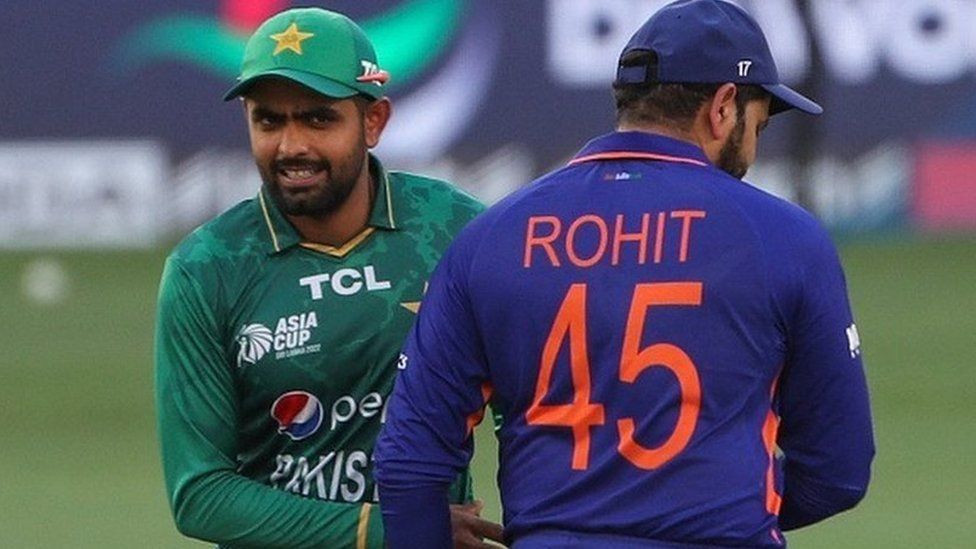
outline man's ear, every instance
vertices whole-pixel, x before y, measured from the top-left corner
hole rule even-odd
[[[364,114],[364,128],[365,140],[367,147],[372,148],[379,144],[380,138],[392,114],[392,105],[388,98],[384,97],[367,104]]]
[[[726,83],[719,88],[708,105],[708,116],[709,128],[712,138],[719,141],[724,141],[733,130],[737,121],[738,112],[736,108],[737,86],[731,83]]]

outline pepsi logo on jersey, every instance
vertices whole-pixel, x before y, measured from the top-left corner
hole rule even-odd
[[[295,390],[286,393],[277,398],[271,408],[270,416],[278,422],[279,432],[288,436],[294,440],[301,440],[314,434],[322,424],[325,416],[324,408],[320,400],[308,392]],[[378,416],[381,425],[386,419],[386,399],[379,392],[370,392],[361,398],[357,399],[350,395],[343,395],[334,401],[328,412],[328,422],[330,431],[358,417],[368,420]]]
[[[323,417],[323,408],[321,402],[312,394],[302,391],[291,391],[280,396],[273,404],[271,410],[271,416],[278,424],[278,432],[286,435],[296,441],[304,439],[315,433],[321,425]]]

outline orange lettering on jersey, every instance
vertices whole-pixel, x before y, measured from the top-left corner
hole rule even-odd
[[[608,242],[608,228],[606,223],[601,217],[594,215],[583,215],[575,220],[568,229],[566,237],[566,252],[571,262],[577,267],[586,268],[593,266],[601,260],[606,250]],[[592,224],[596,227],[599,233],[599,243],[596,250],[589,258],[585,259],[581,258],[577,253],[575,242],[575,238],[577,231],[586,223]]]
[[[618,450],[626,459],[639,468],[650,470],[658,468],[672,459],[687,447],[694,432],[701,409],[701,384],[696,365],[688,354],[678,346],[668,343],[659,343],[640,348],[648,310],[655,306],[702,306],[703,284],[699,282],[676,282],[643,284],[636,285],[627,324],[620,364],[620,380],[626,383],[633,383],[647,369],[654,367],[665,367],[676,377],[680,388],[681,401],[677,423],[670,437],[657,448],[646,448],[636,440],[636,422],[631,418],[619,419],[617,423],[620,440]]]
[[[659,264],[662,262],[666,215],[664,212],[658,214],[655,242],[654,263]]]
[[[671,212],[671,218],[681,218],[683,221],[681,236],[679,262],[683,263],[688,260],[691,228],[693,219],[702,219],[706,217],[706,212],[699,210],[683,210]]]
[[[550,215],[539,215],[528,217],[522,267],[531,268],[539,247],[552,267],[568,266],[579,268],[589,268],[601,263],[617,266],[629,260],[636,261],[636,265],[645,265],[651,252],[651,230],[652,218],[656,215],[653,239],[653,264],[659,264],[676,261],[682,263],[688,262],[691,255],[692,231],[695,221],[706,218],[706,210],[682,210],[626,214],[616,213],[605,216],[594,214],[586,214],[570,219],[563,219]],[[681,223],[679,235],[668,240],[667,234],[669,221],[674,231],[678,230],[677,224],[670,219]],[[630,255],[623,252],[625,244],[632,244]],[[672,249],[672,242],[676,244],[676,249]],[[562,231],[564,224],[568,230]]]
[[[538,246],[542,247],[553,266],[558,267],[561,265],[552,244],[560,235],[562,223],[557,217],[551,216],[531,216],[528,221],[527,227],[523,266],[530,269],[532,261],[532,250],[533,246]],[[552,229],[548,235],[542,236],[536,236],[536,227],[542,224],[548,224]]]
[[[621,244],[625,242],[634,242],[638,243],[638,264],[641,265],[645,264],[646,260],[649,231],[650,214],[646,213],[641,216],[642,222],[640,232],[634,233],[624,233],[624,215],[620,214],[616,215],[616,221],[614,231],[613,248],[611,265],[616,266],[619,264]]]

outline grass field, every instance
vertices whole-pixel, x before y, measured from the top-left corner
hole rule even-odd
[[[39,304],[26,297],[21,286],[24,268],[42,255],[35,253],[0,253],[0,525],[0,547],[198,547],[203,545],[182,539],[173,526],[164,500],[151,400],[151,339],[156,285],[164,253],[45,253],[64,267],[69,287],[60,303]],[[976,237],[939,240],[884,240],[844,244],[841,248],[860,329],[872,392],[879,449],[869,496],[856,511],[789,536],[792,548],[860,548],[973,547],[976,483],[976,378],[973,343],[976,338]],[[494,446],[489,432],[482,428],[476,460],[476,488],[487,502],[486,515],[497,518],[500,513],[493,480]]]

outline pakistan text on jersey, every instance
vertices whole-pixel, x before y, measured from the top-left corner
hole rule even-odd
[[[271,486],[285,491],[326,500],[353,503],[362,502],[367,491],[367,478],[371,457],[361,450],[344,451],[341,450],[310,458],[283,454],[277,455],[275,470],[270,474],[269,481]],[[378,503],[378,494],[375,484],[369,495],[370,501]]]
[[[669,212],[643,213],[636,219],[618,213],[612,220],[593,214],[587,214],[568,221],[552,215],[538,215],[529,217],[526,228],[523,266],[530,269],[542,259],[543,263],[557,268],[567,264],[580,268],[588,268],[608,260],[611,266],[618,266],[622,260],[636,260],[637,264],[644,265],[650,259],[655,264],[675,260],[681,263],[688,261],[691,256],[692,229],[694,221],[706,218],[706,212],[701,210],[677,210]],[[577,246],[579,235],[584,232],[597,236],[596,249],[582,250]],[[665,237],[668,231],[680,230],[680,242],[677,250],[668,249],[665,245]],[[648,252],[653,252],[652,257],[648,258]],[[654,222],[653,233],[651,225],[652,218]]]

